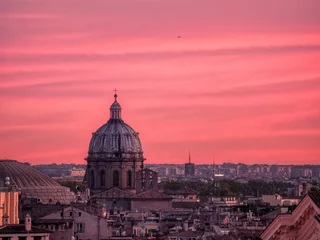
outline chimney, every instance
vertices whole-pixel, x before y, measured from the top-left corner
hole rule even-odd
[[[25,219],[25,230],[27,231],[31,231],[32,226],[31,217],[29,214],[26,214]]]
[[[86,188],[85,192],[86,200],[89,200],[90,198],[90,189],[88,188]]]
[[[8,225],[9,223],[9,215],[8,217],[7,213],[5,213],[2,218],[2,225]]]

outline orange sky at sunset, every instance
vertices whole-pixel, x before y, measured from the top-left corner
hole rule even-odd
[[[316,0],[246,0],[242,1],[234,0],[107,0],[85,1],[66,0],[44,1],[20,1],[2,0],[0,6],[0,159],[6,158],[33,163],[84,163],[92,133],[109,119],[109,108],[113,101],[113,89],[117,88],[123,119],[140,134],[147,163],[185,163],[190,149],[192,161],[198,163],[211,163],[214,155],[217,163],[226,162],[295,164],[320,163],[320,1]]]

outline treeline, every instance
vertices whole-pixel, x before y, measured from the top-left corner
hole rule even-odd
[[[160,183],[160,187],[166,192],[176,191],[185,187],[188,187],[198,192],[199,196],[235,196],[237,197],[250,195],[253,196],[260,196],[263,194],[280,194],[283,196],[288,196],[288,188],[294,188],[293,184],[285,182],[278,182],[274,181],[272,182],[268,182],[256,180],[251,180],[246,183],[240,183],[236,181],[232,180],[220,180],[219,182],[213,183],[196,182],[182,181],[172,181],[164,182]]]
[[[48,164],[34,165],[33,167],[51,177],[59,177],[63,176],[70,175],[70,170],[73,168],[81,168],[85,169],[86,167],[86,165],[82,164],[58,164],[54,163],[52,164]]]

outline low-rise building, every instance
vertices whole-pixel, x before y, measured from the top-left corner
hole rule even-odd
[[[197,197],[197,192],[194,190],[188,187],[183,187],[183,188],[173,191],[165,191],[166,194],[171,196],[173,199],[173,201],[180,202],[178,201],[193,202],[198,202],[199,200]]]
[[[23,239],[30,240],[49,240],[51,231],[49,230],[43,229],[38,227],[32,226],[32,221],[31,217],[28,213],[25,217],[25,219],[24,224],[7,224],[8,222],[8,217],[7,215],[3,216],[3,220],[4,224],[0,228],[0,238],[3,240],[19,240]]]
[[[307,194],[301,201],[292,213],[284,214],[279,214],[263,232],[259,237],[263,240],[280,239],[291,240],[289,239],[310,240],[320,240],[320,225],[318,217],[320,213],[320,191],[312,191]]]
[[[299,203],[300,199],[298,198],[284,198],[280,195],[278,194],[274,194],[276,195],[262,195],[262,202],[271,206],[291,206],[296,205]]]
[[[216,206],[235,206],[239,204],[239,202],[237,198],[235,197],[229,196],[231,197],[212,197],[210,198],[210,202],[211,202]]]
[[[87,205],[72,205],[70,206],[66,206],[54,212],[42,217],[37,221],[39,225],[45,228],[49,227],[52,232],[51,240],[68,240],[74,237],[79,240],[84,239],[98,239],[110,237],[112,235],[110,230],[108,227],[108,222],[106,209],[102,207]]]
[[[196,240],[201,239],[204,234],[204,232],[200,231],[184,231],[180,232],[169,234],[168,239],[171,240]]]
[[[85,170],[81,168],[72,168],[70,171],[70,176],[73,177],[82,177],[82,179],[85,175]]]
[[[19,197],[19,193],[16,191],[7,191],[3,192],[0,192],[0,216],[4,216],[5,215],[9,216],[8,221],[6,224],[18,224],[19,222],[18,213]],[[0,218],[0,226],[4,224],[2,220],[2,218]]]

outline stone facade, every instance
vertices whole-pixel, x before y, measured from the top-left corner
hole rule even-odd
[[[150,209],[156,210],[159,211],[170,211],[172,208],[172,202],[171,200],[159,199],[141,200],[140,200],[135,199],[131,201],[131,211],[146,211]]]
[[[92,193],[97,193],[115,187],[135,192],[136,178],[136,173],[141,167],[141,161],[140,163],[133,159],[125,161],[124,162],[120,155],[118,158],[100,158],[93,162],[90,160],[88,160],[87,169],[87,182],[90,189]]]
[[[130,210],[131,206],[131,197],[135,195],[134,194],[128,191],[123,190],[118,188],[114,188],[107,190],[97,194],[91,200],[95,200],[101,204],[105,204],[106,208],[106,209],[110,210],[115,208],[125,210]]]
[[[152,190],[145,191],[132,197],[131,204],[131,211],[146,211],[150,209],[161,211],[167,211],[172,209],[172,198],[169,196],[161,192],[151,189]]]
[[[139,170],[136,175],[136,193],[139,193],[143,191],[147,191],[153,189],[153,190],[157,190],[158,188],[158,184],[157,179],[158,181],[158,173],[154,171],[146,168],[142,170]]]

